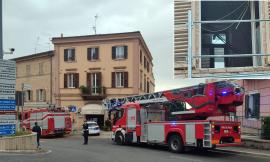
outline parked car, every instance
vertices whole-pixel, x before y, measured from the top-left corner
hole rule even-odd
[[[88,127],[88,131],[89,135],[100,135],[100,128],[96,122],[94,121],[87,121]]]

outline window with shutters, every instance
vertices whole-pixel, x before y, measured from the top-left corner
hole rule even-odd
[[[123,82],[124,78],[123,72],[117,72],[115,77],[117,77],[115,79],[116,83],[116,87],[124,87],[124,86]]]
[[[140,62],[142,65],[142,51],[140,49]]]
[[[78,88],[79,86],[79,74],[77,73],[67,73],[69,74],[65,74],[64,77],[64,87],[67,88]]]
[[[113,72],[112,75],[112,87],[115,88],[128,88],[128,72]]]
[[[39,75],[42,75],[44,73],[43,69],[44,63],[42,62],[40,63],[39,64]]]
[[[26,65],[26,76],[30,76],[31,74],[31,66],[30,65]]]
[[[31,90],[27,90],[25,91],[24,92],[24,101],[27,102],[32,101],[32,91]]]
[[[99,58],[99,48],[97,47],[93,48],[88,48],[87,51],[87,56],[88,60],[92,61],[100,59]]]
[[[254,118],[259,119],[260,117],[260,93],[253,93],[255,94],[250,94],[245,96],[245,117],[248,118]]]
[[[147,86],[146,75],[144,75],[144,92],[147,92]]]
[[[148,80],[147,83],[147,93],[150,93],[150,85]]]
[[[37,101],[41,102],[44,101],[45,101],[45,97],[46,93],[45,95],[45,89],[38,89],[37,92],[36,96],[37,94]]]
[[[149,72],[149,64],[148,60],[146,64],[147,72]]]
[[[73,48],[71,49],[65,49],[64,52],[64,61],[68,62],[72,62],[75,61],[75,49]]]
[[[115,46],[113,47],[112,48],[112,57],[114,60],[121,59],[127,59],[128,53],[128,47],[126,46]]]
[[[147,60],[145,56],[144,57],[144,66],[145,70],[147,66]]]
[[[143,90],[143,72],[144,71],[140,70],[140,90]]]
[[[100,94],[101,92],[101,73],[90,73],[90,84],[91,94],[95,95],[96,94]]]

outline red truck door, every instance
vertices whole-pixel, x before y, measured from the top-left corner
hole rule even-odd
[[[140,108],[140,121],[141,125],[140,125],[141,127],[140,132],[141,130],[140,134],[141,132],[140,141],[143,142],[147,142],[147,116],[146,109],[142,108],[141,110]]]
[[[137,135],[136,131],[137,119],[136,115],[137,113],[136,108],[132,107],[129,107],[127,110],[127,123],[126,127],[127,133],[128,136],[126,137],[127,141],[132,142],[136,142],[137,140]]]

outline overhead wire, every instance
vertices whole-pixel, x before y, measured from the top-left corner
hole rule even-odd
[[[246,9],[242,15],[242,18],[241,16],[240,20],[244,20],[243,19],[249,7],[249,3],[250,4],[249,2],[246,8]],[[235,29],[237,30],[241,22],[238,22],[238,23]]]
[[[224,31],[232,27],[235,23],[236,22],[232,23],[226,27],[222,29],[214,30],[208,29],[204,27],[200,27],[204,30],[212,33],[216,33],[219,32]],[[249,3],[248,2],[244,2],[241,6],[241,8],[243,4],[247,4],[246,8],[244,8],[244,9],[240,15],[237,19],[241,19],[239,18],[243,19],[243,18],[246,13],[249,6]],[[230,12],[232,13],[236,11],[235,9],[234,11]],[[214,20],[217,21],[222,19],[216,19],[218,20]],[[236,8],[239,9],[239,8],[240,7]],[[229,15],[228,13],[227,15]]]

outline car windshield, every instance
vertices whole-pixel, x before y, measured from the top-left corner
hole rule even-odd
[[[88,123],[88,127],[93,127],[98,126],[96,123]]]

